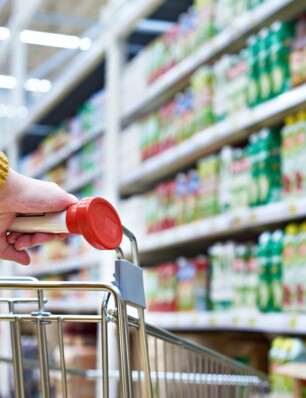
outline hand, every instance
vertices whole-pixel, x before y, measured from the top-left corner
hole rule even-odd
[[[17,213],[35,213],[60,211],[64,210],[70,205],[77,202],[77,198],[67,193],[54,183],[26,177],[18,173],[11,169],[9,169],[8,177],[4,185],[0,190],[0,259],[14,261],[27,266],[30,262],[30,257],[26,250],[30,248],[41,244],[59,237],[63,239],[69,234],[56,234],[40,233],[26,234],[15,232],[6,233],[14,221]]]

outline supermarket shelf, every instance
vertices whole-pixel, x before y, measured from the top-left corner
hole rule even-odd
[[[101,61],[105,55],[107,44],[105,39],[105,35],[102,34],[100,38],[93,43],[92,48],[88,51],[77,55],[68,65],[57,80],[53,84],[52,88],[48,94],[36,105],[30,108],[29,115],[16,130],[16,138],[19,138],[26,134],[33,124],[37,123],[50,112],[71,92],[77,87],[80,83]]]
[[[261,313],[253,311],[244,311],[232,310],[234,311],[220,312],[166,312],[146,313],[146,322],[165,329],[179,330],[183,331],[198,330],[227,330],[254,331],[272,333],[306,334],[306,315],[294,313]]]
[[[97,168],[89,172],[84,173],[81,177],[77,178],[73,181],[65,182],[67,183],[62,184],[62,188],[67,191],[70,192],[76,192],[80,190],[87,185],[92,182],[95,178],[100,177],[103,173],[102,166],[101,169]]]
[[[58,312],[67,312],[71,313],[82,312],[94,313],[98,312],[101,307],[102,300],[99,301],[98,297],[94,299],[86,297],[74,296],[76,297],[70,296],[72,297],[50,298],[46,300],[45,306],[45,310],[55,313]],[[30,313],[33,311],[37,311],[37,304],[21,303],[16,305],[17,311],[23,313]],[[32,297],[35,298],[35,293],[34,291]]]
[[[204,219],[184,225],[148,235],[143,240],[139,242],[139,251],[141,255],[150,254],[161,251],[199,241],[204,242],[216,238],[222,238],[231,237],[233,233],[241,232],[256,227],[283,222],[301,217],[306,216],[306,197],[297,199],[285,201],[252,208],[241,209],[224,214]]]
[[[231,25],[176,66],[166,73],[153,84],[148,89],[145,97],[138,98],[137,101],[128,103],[123,113],[123,123],[126,125],[147,113],[165,101],[179,89],[184,86],[184,82],[188,76],[200,66],[205,63],[209,63],[222,53],[236,51],[245,45],[245,38],[252,33],[276,19],[283,20],[287,20],[297,15],[303,10],[305,10],[305,3],[299,0],[270,0],[234,20]]]
[[[102,300],[95,299],[97,300],[86,298],[81,299],[78,297],[65,297],[57,299],[49,299],[45,305],[45,309],[54,312],[58,311],[77,312],[97,312],[102,305]]]
[[[31,265],[27,267],[22,267],[18,266],[18,276],[28,276],[37,277],[48,274],[49,275],[53,275],[79,269],[90,268],[98,264],[100,259],[100,255],[96,253],[92,253],[87,255],[82,255],[65,259],[49,261],[40,265],[39,264]]]
[[[236,143],[243,138],[247,137],[250,131],[263,125],[267,127],[279,121],[282,121],[284,117],[302,106],[306,104],[306,84],[303,85],[277,97],[252,109],[246,109],[241,111],[229,118],[196,134],[189,139],[170,149],[142,163],[141,166],[123,175],[120,186],[121,195],[126,195],[138,192],[151,182],[162,178],[171,173],[179,170],[195,161],[200,157],[212,151],[219,150],[223,145]]]
[[[82,137],[76,140],[74,139],[69,140],[68,145],[62,148],[48,158],[42,163],[40,167],[35,170],[31,173],[30,172],[28,176],[36,178],[45,173],[49,170],[53,168],[68,158],[74,153],[76,152],[88,143],[102,135],[105,129],[104,126],[100,125],[95,128],[93,132],[84,134]]]
[[[126,36],[134,29],[137,23],[155,10],[164,0],[147,0],[149,1],[137,0],[132,1],[125,0],[122,2],[118,2],[118,6],[111,10],[112,14],[105,19],[102,31],[98,39],[94,41],[90,50],[77,54],[67,65],[59,77],[53,84],[52,90],[45,96],[43,100],[31,108],[28,117],[22,121],[14,133],[16,138],[19,138],[26,134],[33,124],[38,122],[51,111],[89,75],[92,71],[102,60],[105,56],[108,49],[110,34],[121,37]],[[116,20],[116,25],[113,24],[114,16]]]

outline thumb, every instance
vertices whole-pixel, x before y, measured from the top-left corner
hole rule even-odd
[[[13,210],[17,212],[24,213],[47,212],[52,212],[64,210],[70,205],[75,203],[79,200],[74,196],[66,192],[55,183],[29,178],[16,173],[18,182],[18,193],[15,201],[13,204]]]

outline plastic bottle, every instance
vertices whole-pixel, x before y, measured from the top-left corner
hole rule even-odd
[[[252,134],[249,138],[249,143],[247,147],[247,152],[250,164],[250,175],[249,196],[249,206],[256,206],[259,202],[259,197],[258,174],[258,134]]]
[[[101,250],[111,250],[117,248],[120,244],[122,239],[123,231],[120,219],[115,209],[109,202],[104,199],[99,197],[93,198],[84,198],[77,203],[70,206],[65,211],[59,212],[36,214],[19,214],[10,228],[11,231],[26,233],[44,232],[49,233],[63,233],[80,234],[95,248]]]
[[[259,52],[258,56],[259,62],[259,69],[260,73],[259,77],[260,99],[262,102],[267,100],[271,98],[272,94],[271,68],[270,61],[270,48],[269,33],[268,29],[264,28],[259,32]]]
[[[306,309],[306,221],[300,225],[298,234],[297,239],[297,255],[296,270],[295,272],[297,276],[298,282],[297,280],[298,298],[297,296],[298,302],[298,309],[304,313]]]
[[[265,232],[261,234],[258,241],[257,252],[259,268],[259,273],[258,296],[258,306],[259,310],[263,312],[267,312],[271,311],[272,307],[271,292],[271,283],[270,270],[271,266],[270,247],[270,242],[271,236],[269,232]]]
[[[232,164],[233,150],[231,146],[226,146],[222,148],[220,153],[220,157],[219,180],[219,188],[218,192],[219,200],[218,198],[220,212],[223,213],[229,210],[231,202],[231,195],[232,177],[231,170]]]
[[[247,102],[249,107],[255,106],[260,102],[260,98],[259,93],[260,93],[259,80],[259,60],[258,56],[259,52],[258,41],[259,43],[258,37],[252,34],[247,41],[248,47],[247,60],[249,67],[249,82],[247,92]]]
[[[300,277],[299,275],[295,275],[295,266],[297,259],[296,251],[297,247],[297,238],[298,228],[296,224],[289,224],[285,229],[283,252],[282,254],[283,260],[283,275],[284,297],[284,301],[283,306],[285,311],[291,311],[297,309],[297,299],[296,278]]]
[[[294,152],[295,118],[292,116],[290,116],[285,119],[285,125],[281,131],[281,156],[282,162],[281,169],[282,177],[283,195],[285,198],[292,197],[295,193],[296,189],[295,188],[296,185],[295,180],[295,171],[294,173],[296,159],[294,157]]]
[[[283,296],[282,273],[282,262],[283,240],[283,230],[277,230],[273,232],[272,237],[271,244],[271,283],[272,303],[272,307],[273,311],[277,312],[281,312],[283,308]]]

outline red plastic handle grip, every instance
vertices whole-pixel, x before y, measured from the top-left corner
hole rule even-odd
[[[112,250],[117,248],[121,243],[123,235],[123,228],[119,217],[115,209],[109,202],[102,198],[98,197],[92,198],[85,198],[81,200],[76,204],[72,205],[67,209],[66,218],[66,224],[70,233],[75,234],[81,234],[87,241],[91,245],[97,249],[102,250]]]

